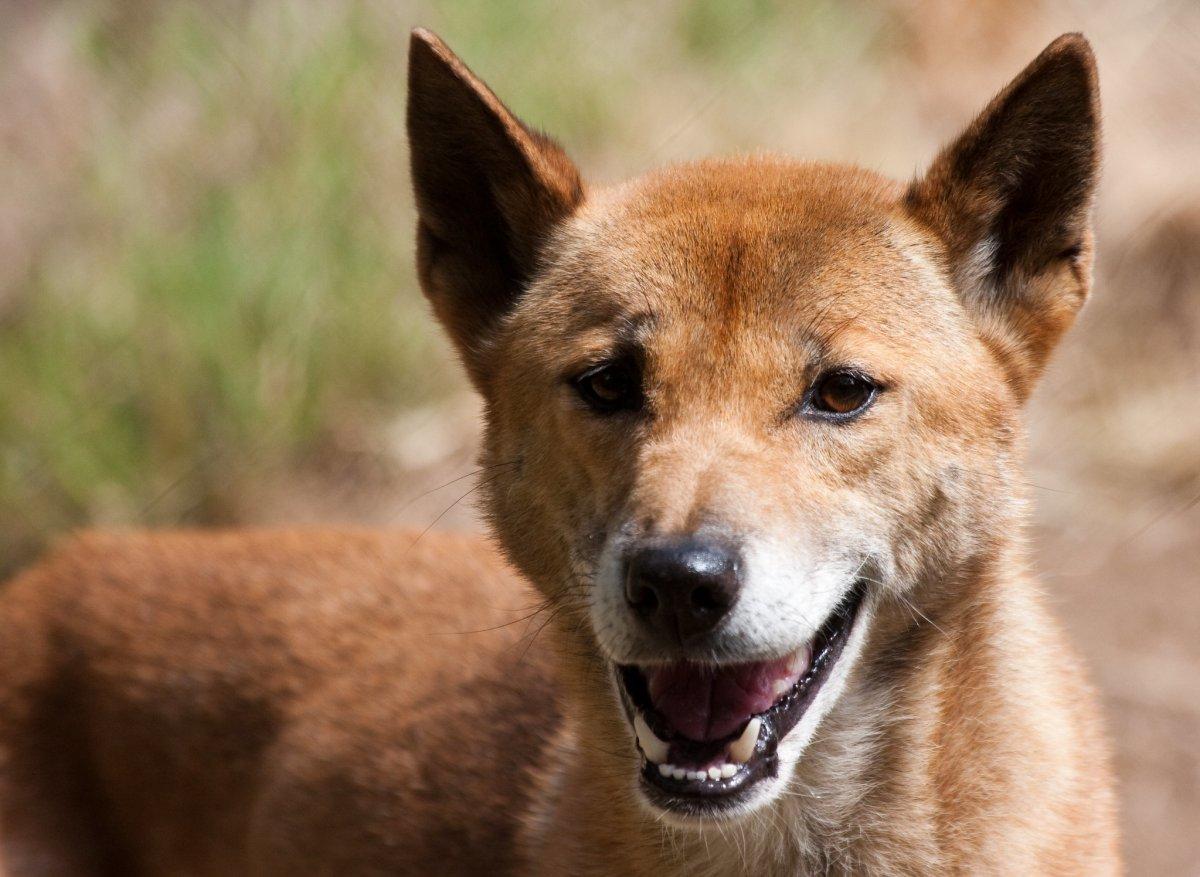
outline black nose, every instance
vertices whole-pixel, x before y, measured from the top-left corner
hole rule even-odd
[[[625,595],[628,605],[651,626],[674,641],[686,641],[712,630],[729,612],[737,600],[741,584],[741,561],[737,550],[724,543],[706,537],[657,537],[638,544],[628,556],[625,586]]]

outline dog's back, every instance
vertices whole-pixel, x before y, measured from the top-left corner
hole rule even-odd
[[[0,594],[0,873],[365,873],[509,871],[517,816],[528,802],[530,768],[557,716],[532,597],[486,544],[465,536],[403,533],[266,531],[240,534],[90,535],[73,540]]]

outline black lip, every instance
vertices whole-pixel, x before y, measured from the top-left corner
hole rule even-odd
[[[661,774],[658,766],[645,759],[641,774],[642,785],[650,800],[663,809],[686,815],[716,815],[723,811],[735,809],[751,797],[753,788],[760,780],[778,775],[778,744],[799,722],[816,696],[843,651],[866,593],[866,584],[859,580],[836,607],[814,637],[813,658],[809,671],[786,695],[757,717],[763,721],[754,755],[732,778],[712,780],[675,779]],[[635,713],[640,713],[651,729],[675,751],[683,752],[691,764],[702,764],[722,754],[726,745],[739,734],[717,741],[691,741],[679,735],[652,707],[645,678],[637,666],[619,665],[615,669],[628,719],[632,722]]]

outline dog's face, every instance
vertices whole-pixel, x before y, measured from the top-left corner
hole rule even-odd
[[[607,748],[625,747],[630,785],[647,804],[684,822],[748,811],[778,797],[819,724],[852,681],[877,619],[890,612],[920,613],[923,589],[990,554],[1011,517],[1018,410],[1051,347],[1087,295],[1090,245],[1087,216],[1096,164],[1094,75],[1085,43],[1068,37],[1048,49],[935,164],[927,177],[907,188],[860,170],[763,158],[710,162],[665,171],[613,189],[587,192],[557,146],[525,129],[435,38],[414,36],[410,114],[422,281],[488,404],[484,482],[491,521],[509,556],[543,592],[564,649],[571,688]]]
[[[934,573],[973,555],[1004,505],[1014,406],[1012,391],[939,270],[926,235],[903,213],[897,187],[863,172],[758,160],[696,165],[598,194],[558,231],[543,268],[497,335],[488,447],[490,512],[508,551],[562,607],[579,644],[615,683],[623,708],[637,727],[646,794],[660,807],[691,812],[742,807],[776,793],[851,670],[883,590],[905,592]]]

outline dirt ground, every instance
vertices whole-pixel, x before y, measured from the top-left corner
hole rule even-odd
[[[1115,743],[1125,850],[1131,874],[1200,874],[1200,592],[1195,583],[1200,562],[1194,539],[1200,527],[1196,505],[1160,526],[1165,531],[1178,528],[1180,538],[1150,531],[1134,539],[1123,532],[1102,543],[1081,541],[1076,533],[1044,531],[1039,536],[1039,562],[1058,613],[1085,654],[1104,699],[1107,720]]]
[[[1125,853],[1131,875],[1200,875],[1200,495],[1194,492],[1165,499],[1103,494],[1086,489],[1055,497],[1054,509],[1040,509],[1034,532],[1035,564],[1052,605],[1086,659],[1103,698],[1107,723],[1115,745]],[[1035,491],[1035,501],[1043,501],[1046,491]]]

